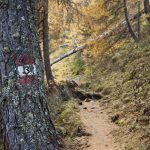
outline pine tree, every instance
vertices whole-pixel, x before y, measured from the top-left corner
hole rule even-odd
[[[40,54],[40,50],[34,18],[30,0],[0,0],[0,67],[0,77],[1,87],[0,99],[2,119],[2,124],[4,140],[4,149],[7,150],[54,150],[58,149],[59,142],[56,133],[55,129],[51,120],[44,87],[43,82],[44,75],[43,74],[44,66],[43,66]]]

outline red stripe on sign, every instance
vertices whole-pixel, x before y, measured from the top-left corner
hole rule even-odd
[[[35,77],[32,75],[28,75],[30,76],[25,76],[19,77],[19,79],[17,81],[19,84],[24,85],[30,84],[34,82],[35,81]]]
[[[29,64],[30,65],[34,63],[34,58],[30,53],[30,55],[26,53],[22,54],[17,55],[17,57],[15,61],[15,64],[20,65],[24,65]]]

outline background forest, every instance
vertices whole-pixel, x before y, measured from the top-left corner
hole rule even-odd
[[[119,141],[125,143],[124,146],[126,150],[146,150],[150,149],[150,134],[149,117],[150,113],[149,92],[150,88],[149,83],[149,75],[150,71],[149,66],[149,53],[150,55],[149,34],[150,27],[149,20],[149,1],[137,0],[128,1],[122,0],[123,1],[103,0],[78,0],[68,3],[61,3],[49,2],[49,39],[50,51],[49,49],[51,63],[53,61],[72,49],[85,45],[87,46],[76,53],[57,63],[52,65],[52,70],[54,78],[57,82],[69,80],[74,80],[79,86],[88,91],[95,91],[101,93],[103,98],[101,101],[105,107],[109,110],[110,116],[116,117],[119,116],[114,122],[121,127],[119,131],[116,131],[115,135]]]
[[[149,3],[147,0],[148,7],[148,11],[145,13],[146,5],[146,1],[139,0],[126,1],[126,7],[124,1],[102,0],[81,0],[72,2],[70,6],[59,5],[49,2],[50,6],[53,5],[53,7],[49,7],[49,14],[50,56],[51,62],[70,50],[82,45],[86,44],[86,48],[67,58],[53,65],[52,66],[53,74],[56,81],[69,80],[74,80],[81,87],[89,91],[94,91],[102,93],[103,97],[102,102],[105,107],[110,111],[110,116],[120,116],[113,122],[122,127],[115,134],[120,142],[127,143],[123,146],[128,150],[146,150],[150,149],[150,126],[149,121],[150,109],[149,92],[150,88],[149,81],[150,65],[149,60],[150,49],[149,32],[150,27],[149,20]],[[126,22],[128,18],[131,29]],[[56,11],[52,11],[54,7]],[[125,8],[127,8],[127,13],[125,9]]]

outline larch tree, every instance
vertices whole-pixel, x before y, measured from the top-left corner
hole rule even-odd
[[[51,119],[44,87],[43,83],[44,77],[43,71],[44,66],[43,66],[40,54],[40,50],[34,18],[30,0],[0,0],[0,84],[0,109],[2,117],[2,126],[4,141],[4,150],[54,150],[59,149],[60,140],[59,140]]]
[[[47,82],[50,87],[50,81],[54,79],[53,78],[50,62],[49,49],[49,33],[48,18],[48,0],[44,0],[43,5],[44,9],[44,13],[43,26],[43,48],[44,60],[45,70]]]

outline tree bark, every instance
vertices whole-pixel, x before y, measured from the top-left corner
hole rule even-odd
[[[49,85],[51,79],[52,81],[53,79],[53,77],[51,68],[50,64],[49,51],[49,34],[48,19],[48,0],[46,0],[42,3],[44,3],[44,13],[43,28],[43,45],[44,61],[45,69],[46,77],[48,85]]]
[[[128,29],[131,35],[135,42],[138,42],[139,41],[134,32],[132,28],[129,20],[127,7],[126,2],[126,0],[123,0],[124,4],[124,6],[125,18],[127,25]]]
[[[144,9],[145,13],[150,15],[150,7],[149,0],[144,0]],[[147,17],[148,22],[150,23],[150,17]]]
[[[0,96],[0,106],[2,117],[2,124],[4,140],[4,150],[54,150],[58,149],[60,141],[59,140],[49,114],[50,114],[48,106],[47,99],[43,83],[44,78],[42,60],[40,54],[40,49],[33,15],[30,4],[30,0],[5,0],[0,2],[1,3],[5,2],[5,7],[0,7],[0,67],[0,79],[1,83]]]
[[[138,21],[138,40],[142,39],[141,38],[141,31],[140,18],[140,14],[137,19]],[[141,4],[139,0],[138,2],[138,15],[140,13],[141,9]]]
[[[3,144],[3,139],[2,126],[2,119],[1,110],[0,112],[0,146],[4,145]]]

